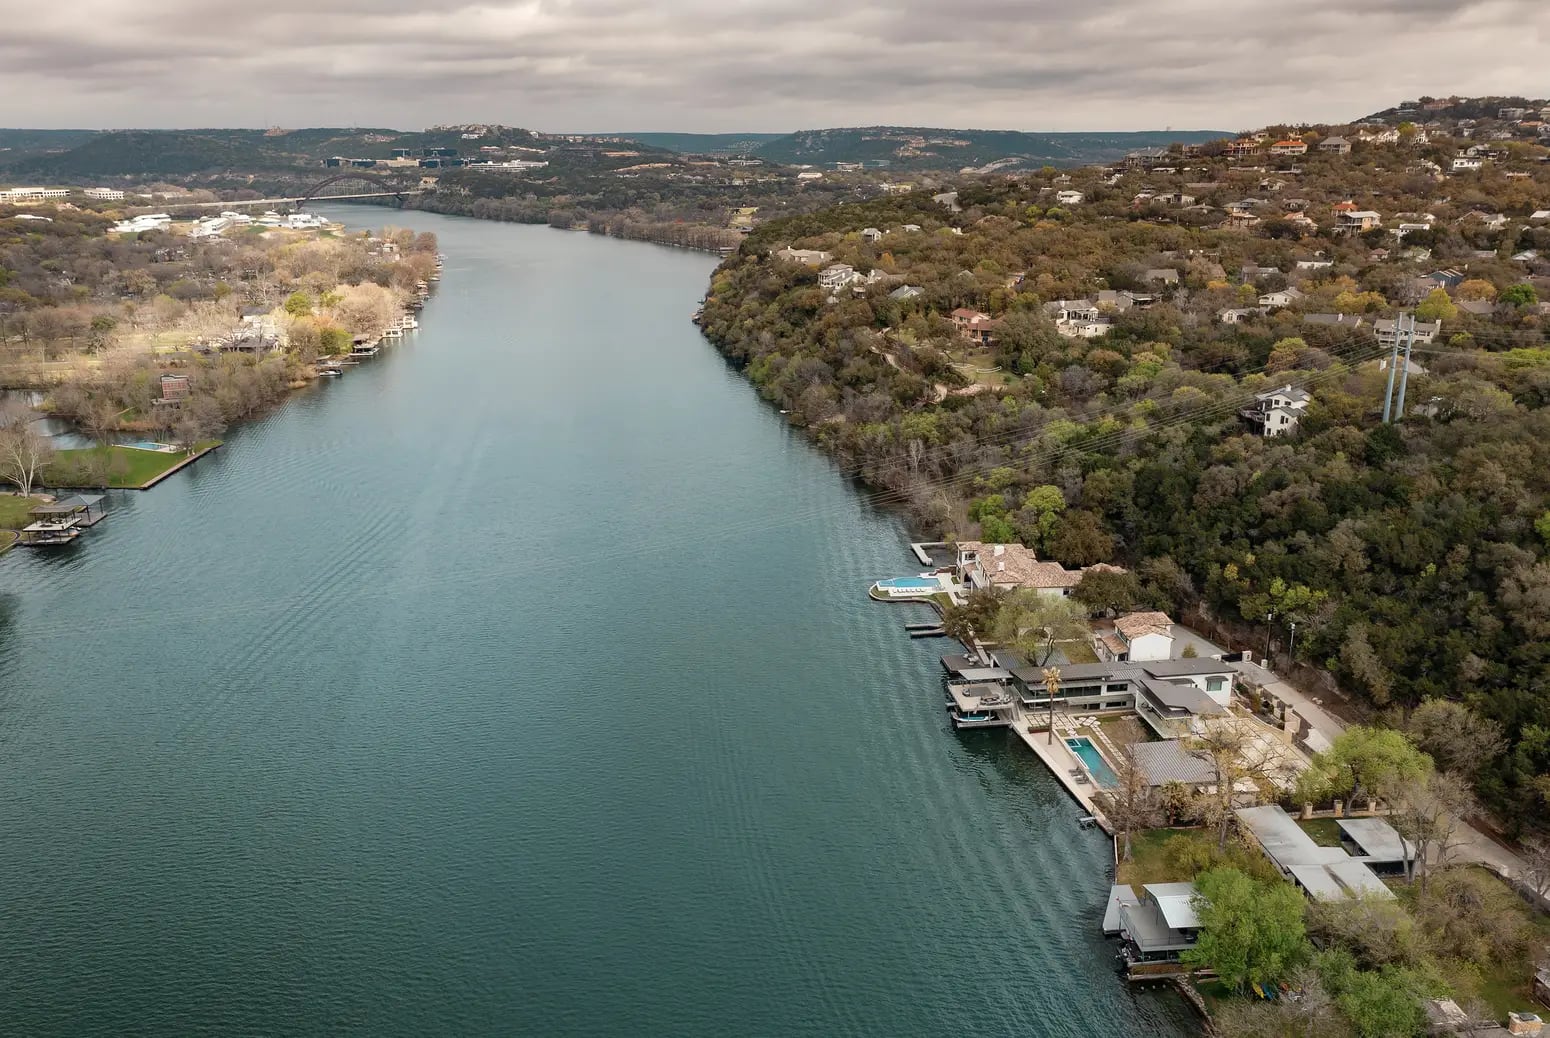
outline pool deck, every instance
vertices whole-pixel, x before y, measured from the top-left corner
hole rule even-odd
[[[1090,782],[1078,784],[1072,777],[1073,770],[1088,774],[1081,761],[1065,746],[1065,738],[1058,731],[1060,715],[1058,713],[1056,737],[1052,744],[1043,726],[1046,716],[1042,711],[1028,711],[1018,704],[1013,710],[1014,718],[1011,729],[1035,753],[1067,791],[1095,820],[1099,827],[1112,836],[1114,830],[1112,824],[1096,805],[1092,797],[1100,789]],[[1038,726],[1039,731],[1030,731],[1030,725]]]

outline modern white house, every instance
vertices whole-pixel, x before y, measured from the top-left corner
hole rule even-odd
[[[1082,192],[1073,190],[1063,190],[1056,193],[1055,199],[1058,205],[1076,205],[1082,203],[1084,196]]]
[[[125,192],[118,189],[95,187],[84,189],[83,194],[86,198],[94,200],[124,200]]]
[[[1311,400],[1311,396],[1305,391],[1289,384],[1278,389],[1255,395],[1255,404],[1250,408],[1240,412],[1242,417],[1251,424],[1260,435],[1270,437],[1295,433],[1300,418]]]
[[[1173,645],[1172,629],[1173,621],[1166,613],[1151,611],[1130,613],[1121,616],[1114,622],[1113,632],[1100,635],[1095,639],[1095,647],[1100,658],[1125,662],[1143,662],[1167,660],[1171,658]]]

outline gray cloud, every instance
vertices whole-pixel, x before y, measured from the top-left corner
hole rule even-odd
[[[442,122],[493,121],[552,130],[774,130],[877,123],[1041,129],[1238,128],[1279,120],[1344,120],[1422,93],[1550,93],[1544,55],[1550,52],[1550,7],[1541,0],[1241,0],[956,0],[896,0],[886,8],[815,0],[657,0],[481,0],[433,10],[417,0],[151,0],[79,0],[70,4],[30,6],[27,19],[9,18],[0,39],[0,126],[384,125],[408,128]]]

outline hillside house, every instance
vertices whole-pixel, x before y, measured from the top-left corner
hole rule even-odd
[[[1235,212],[1229,214],[1220,226],[1225,230],[1244,231],[1250,231],[1262,224],[1262,218],[1250,212]]]
[[[190,391],[190,381],[187,375],[169,373],[160,375],[158,386],[160,395],[155,403],[162,404],[177,404],[187,397]]]
[[[1419,345],[1430,345],[1441,332],[1441,320],[1433,322],[1417,321],[1414,327],[1414,344]],[[1374,322],[1375,335],[1380,345],[1390,347],[1394,346],[1397,336],[1396,321],[1392,319],[1379,319]]]
[[[1332,136],[1325,139],[1318,144],[1318,150],[1324,154],[1347,155],[1352,151],[1352,143],[1344,137]]]
[[[1229,141],[1225,147],[1225,154],[1231,157],[1245,157],[1255,154],[1260,150],[1261,142],[1250,138]]]
[[[819,283],[820,287],[830,292],[835,292],[852,284],[858,277],[857,272],[849,264],[835,263],[823,269],[819,275]]]
[[[1056,193],[1055,197],[1056,203],[1063,206],[1076,205],[1083,203],[1084,196],[1082,192],[1073,190],[1062,190]]]
[[[1359,328],[1364,324],[1363,318],[1357,315],[1349,315],[1341,313],[1306,313],[1302,315],[1302,320],[1307,323],[1333,327],[1354,329]]]
[[[964,338],[981,345],[989,344],[992,340],[994,330],[999,323],[988,314],[967,308],[956,308],[950,315],[950,319]]]
[[[776,258],[805,265],[810,267],[817,268],[828,262],[832,257],[830,252],[818,250],[796,249],[788,246],[777,251],[773,254]]]
[[[907,301],[924,294],[921,288],[914,286],[905,285],[897,288],[889,293],[889,298],[899,301]]]
[[[1284,139],[1271,145],[1269,152],[1272,156],[1299,156],[1307,154],[1308,146],[1304,141],[1293,139]]]
[[[1376,211],[1352,209],[1340,212],[1337,218],[1337,230],[1349,233],[1359,233],[1381,227],[1381,215]]]
[[[1228,308],[1218,311],[1217,315],[1220,321],[1225,324],[1238,324],[1251,320],[1265,312],[1257,308]]]
[[[1255,405],[1239,413],[1260,436],[1271,437],[1294,433],[1301,417],[1312,398],[1306,391],[1289,385],[1255,395]]]
[[[1477,156],[1459,155],[1452,159],[1450,166],[1451,171],[1456,173],[1460,172],[1477,171],[1483,168],[1484,160]]]
[[[1160,283],[1166,285],[1177,285],[1180,280],[1180,275],[1178,270],[1171,268],[1153,268],[1145,271],[1142,279],[1150,283]]]
[[[1079,321],[1096,320],[1100,313],[1098,305],[1090,299],[1063,300],[1044,303],[1043,312],[1058,324]]]
[[[863,241],[869,243],[875,243],[881,241],[885,233],[876,227],[866,227],[860,233]]]
[[[1263,294],[1257,300],[1259,306],[1270,308],[1284,308],[1294,304],[1303,298],[1304,293],[1294,287],[1288,287],[1284,289]]]
[[[1294,265],[1296,270],[1303,271],[1321,270],[1333,268],[1334,264],[1333,260],[1321,259],[1297,260]]]

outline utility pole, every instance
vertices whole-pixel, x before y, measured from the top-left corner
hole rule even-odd
[[[1393,319],[1393,345],[1389,351],[1389,386],[1383,390],[1383,424],[1389,424],[1389,418],[1393,413],[1393,376],[1397,375],[1400,364],[1400,329],[1404,324],[1404,315],[1402,312],[1398,318]]]
[[[1416,327],[1413,314],[1402,314],[1401,318],[1405,320],[1406,343],[1398,397],[1396,419],[1402,421],[1405,415],[1405,405],[1408,376],[1411,364],[1411,354],[1415,339]],[[1400,329],[1396,325],[1396,333]]]
[[[1272,632],[1273,628],[1272,623],[1274,616],[1273,611],[1267,613],[1266,621],[1267,625],[1266,636],[1266,646],[1264,657],[1268,667],[1270,659]]]
[[[1294,665],[1295,661],[1295,638],[1297,623],[1294,619],[1290,624],[1290,635],[1288,653],[1289,658]]]
[[[1383,424],[1388,424],[1393,420],[1404,417],[1404,377],[1400,377],[1400,415],[1393,414],[1393,383],[1400,369],[1400,340],[1404,340],[1404,373],[1411,374],[1411,347],[1415,341],[1415,318],[1410,314],[1402,313],[1393,320],[1393,347],[1389,351],[1389,387],[1383,390]]]

